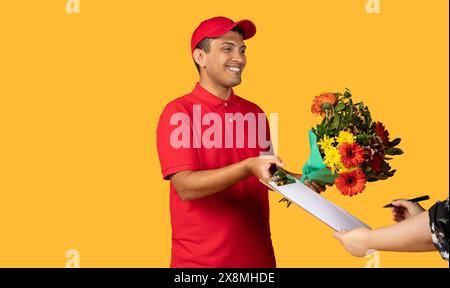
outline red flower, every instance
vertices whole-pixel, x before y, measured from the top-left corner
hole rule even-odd
[[[376,153],[375,155],[374,153],[372,160],[369,161],[371,167],[374,172],[378,174],[379,173],[380,173],[382,168],[383,162],[383,158],[384,158],[380,153]]]
[[[344,195],[352,196],[362,192],[365,189],[366,179],[364,172],[360,169],[358,169],[353,171],[341,173],[339,177],[335,180],[335,184],[339,191]]]
[[[346,168],[351,168],[357,166],[362,163],[365,159],[364,149],[357,143],[356,142],[351,144],[349,143],[344,143],[339,146],[339,151],[341,156],[341,160]]]
[[[337,99],[335,94],[331,93],[323,93],[318,96],[316,96],[313,102],[313,104],[311,108],[312,113],[318,114],[322,116],[322,118],[325,114],[325,110],[330,109],[335,104]]]
[[[381,140],[383,144],[383,145],[388,146],[390,142],[389,139],[389,132],[386,130],[384,125],[380,122],[376,122],[376,125],[375,130],[376,134]]]

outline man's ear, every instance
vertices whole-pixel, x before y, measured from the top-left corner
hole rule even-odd
[[[205,67],[205,52],[203,50],[196,48],[193,52],[192,56],[193,56],[194,61],[201,67]]]

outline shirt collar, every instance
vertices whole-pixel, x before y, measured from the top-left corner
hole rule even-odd
[[[193,91],[192,90],[192,95],[198,99],[209,104],[218,107],[216,106],[224,105],[224,103],[228,103],[236,106],[240,106],[239,99],[239,97],[235,95],[233,89],[231,89],[231,94],[227,100],[224,100],[217,96],[216,96],[208,91],[204,88],[197,82],[195,87]]]

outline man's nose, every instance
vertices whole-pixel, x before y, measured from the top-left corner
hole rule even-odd
[[[245,64],[245,56],[239,51],[234,53],[233,54],[232,59],[240,64]]]

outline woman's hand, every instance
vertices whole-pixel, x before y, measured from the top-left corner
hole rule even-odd
[[[370,244],[370,236],[371,230],[367,228],[358,228],[348,231],[338,232],[334,232],[334,237],[339,240],[347,252],[348,252],[354,256],[363,257],[375,251],[375,250],[371,249]]]
[[[403,199],[393,200],[392,205],[396,207],[392,207],[392,213],[393,219],[395,222],[399,222],[408,219],[417,215],[425,211],[425,209],[417,203],[413,202]]]

